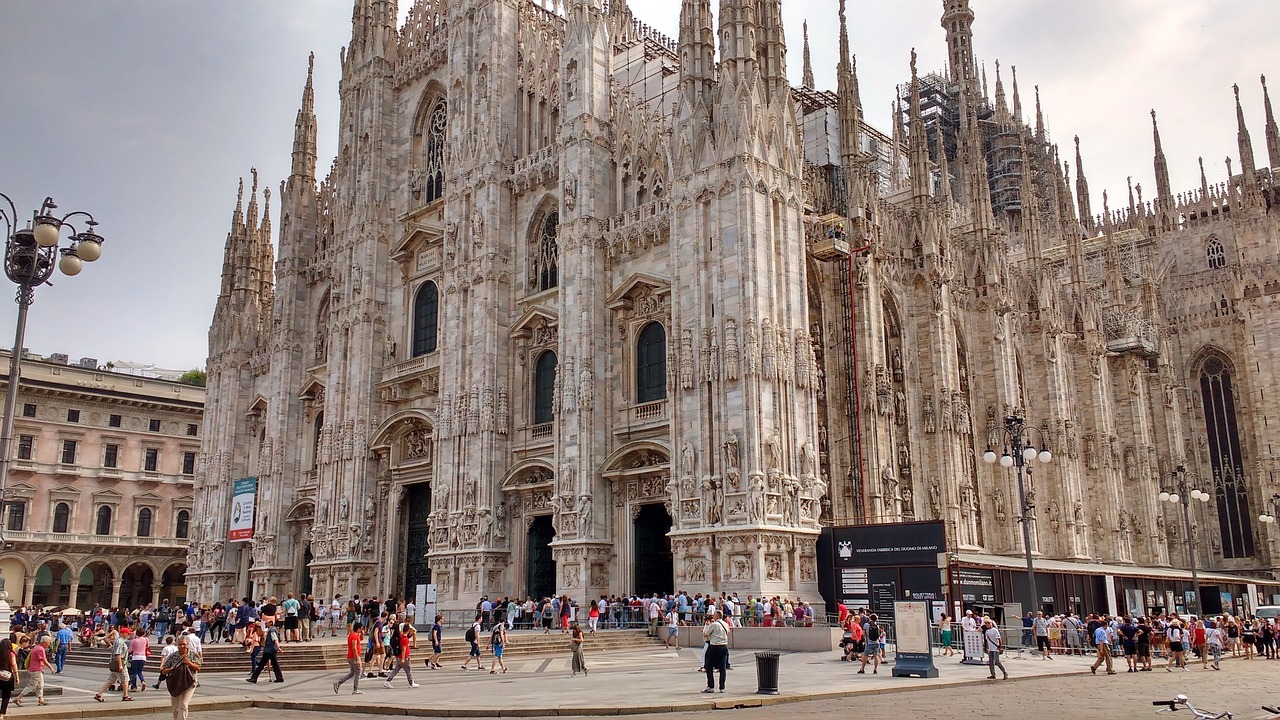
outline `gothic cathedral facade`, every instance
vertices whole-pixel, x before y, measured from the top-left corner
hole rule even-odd
[[[1022,553],[1017,484],[1007,470],[978,462],[1009,415],[1022,416],[1056,458],[1033,474],[1026,496],[1035,552],[1058,560],[1160,566],[1180,563],[1180,519],[1156,497],[1175,467],[1185,467],[1216,500],[1195,516],[1202,561],[1223,570],[1270,570],[1280,546],[1255,517],[1270,510],[1275,464],[1266,424],[1280,413],[1280,390],[1268,378],[1275,352],[1277,194],[1270,171],[1256,166],[1242,110],[1239,166],[1222,182],[1174,196],[1156,129],[1157,198],[1093,214],[1077,141],[1076,193],[1042,122],[1025,123],[1015,76],[1011,108],[998,76],[993,99],[973,57],[969,0],[943,2],[950,72],[913,78],[891,134],[865,124],[841,5],[838,92],[814,90],[806,40],[804,87],[789,84],[779,0],[682,0],[679,39],[668,39],[636,19],[624,0],[572,0],[549,10],[530,0],[415,0],[399,30],[395,0],[355,0],[351,43],[343,50],[339,147],[326,179],[318,180],[312,72],[297,117],[291,176],[281,184],[277,257],[269,189],[236,203],[210,335],[208,392],[187,583],[196,601],[300,591],[402,597],[431,582],[442,607],[471,608],[482,594],[591,597],[614,592],[732,592],[817,598],[817,539],[824,524],[943,519],[950,551],[1009,555]],[[253,540],[227,542],[232,480],[258,478]],[[1280,166],[1280,137],[1267,100],[1270,166]]]

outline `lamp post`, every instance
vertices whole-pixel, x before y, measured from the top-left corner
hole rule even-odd
[[[97,221],[87,212],[78,211],[59,216],[55,212],[58,206],[47,196],[26,227],[21,227],[15,205],[7,195],[0,193],[5,204],[0,206],[0,218],[5,226],[4,271],[9,280],[18,286],[16,297],[18,308],[14,345],[10,361],[2,424],[0,428],[0,512],[6,506],[4,500],[12,449],[12,437],[27,316],[36,288],[49,282],[55,267],[65,275],[75,277],[81,270],[84,262],[93,262],[100,257],[103,238],[95,232]],[[4,523],[0,523],[0,542],[3,542]],[[69,237],[63,238],[63,230],[70,232]],[[73,220],[81,224],[82,229],[73,224]]]
[[[1272,495],[1269,500],[1272,512],[1268,513],[1263,513],[1259,515],[1259,521],[1265,524],[1273,524],[1277,522],[1277,516],[1280,515],[1280,493]]]
[[[1200,589],[1189,510],[1191,500],[1207,503],[1212,495],[1197,488],[1188,489],[1186,468],[1179,464],[1170,474],[1171,490],[1162,490],[1158,496],[1160,501],[1181,505],[1181,511],[1184,527],[1184,533],[1193,585],[1193,604],[1188,606],[1188,613],[1200,616]]]
[[[1017,466],[1020,512],[1030,592],[1033,606],[1032,611],[1038,611],[1040,606],[1035,577],[1029,518],[1030,514],[1034,509],[1034,503],[1028,501],[1024,477],[1032,472],[1026,465],[1038,459],[1042,463],[1050,463],[1053,457],[1041,432],[1036,428],[1028,426],[1024,418],[1018,415],[1012,415],[1005,418],[1004,427],[988,437],[988,448],[983,457],[984,463],[993,464],[998,460],[1003,468]],[[1040,435],[1040,450],[1031,444],[1027,436],[1031,430]],[[1004,446],[1003,454],[998,457],[992,448],[993,444]]]

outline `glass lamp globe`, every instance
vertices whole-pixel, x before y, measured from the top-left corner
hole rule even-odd
[[[46,223],[40,222],[35,225],[34,231],[37,244],[41,247],[52,247],[58,244],[60,237],[60,231],[58,225],[51,223]]]
[[[90,238],[82,238],[76,245],[77,255],[85,262],[92,262],[97,260],[101,255],[101,245],[98,240]]]
[[[989,449],[983,454],[982,458],[985,463],[990,464],[994,464],[998,459],[996,455],[993,451]]]
[[[70,254],[63,255],[58,264],[58,268],[64,275],[71,276],[77,275],[81,272],[82,266],[82,260],[76,255]]]
[[[1038,458],[1041,463],[1050,463],[1052,459],[1052,453],[1046,449],[1040,451]]]
[[[1176,493],[1171,493],[1169,497],[1170,502],[1176,503],[1180,501],[1180,496]]]
[[[1259,521],[1263,523],[1267,523],[1271,522],[1271,518],[1268,514],[1263,514],[1258,517]]]
[[[1209,493],[1201,492],[1198,499],[1202,502],[1207,503],[1211,496]]]
[[[1170,493],[1166,491],[1162,491],[1158,496],[1160,501],[1165,502],[1169,502],[1171,497]]]
[[[1003,467],[1007,468],[1011,467],[1014,463],[1013,457],[1008,454],[1004,454],[1000,459],[1000,463]]]
[[[1036,458],[1037,452],[1035,448],[1030,445],[1022,450],[1022,455],[1024,459],[1029,462],[1033,461]]]

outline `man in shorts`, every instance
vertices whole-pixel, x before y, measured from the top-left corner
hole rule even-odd
[[[301,603],[295,598],[293,592],[288,593],[285,601],[281,604],[284,614],[284,642],[301,642],[301,637],[300,615],[301,607]]]
[[[664,643],[665,647],[673,647],[679,648],[679,615],[674,607],[667,612],[666,620],[668,635]]]
[[[474,659],[476,664],[476,670],[483,670],[480,649],[478,641],[482,630],[482,621],[483,617],[481,613],[477,612],[473,623],[471,627],[467,632],[465,637],[468,641],[470,645],[470,651],[467,659],[461,667],[464,671],[468,670],[472,659]]]

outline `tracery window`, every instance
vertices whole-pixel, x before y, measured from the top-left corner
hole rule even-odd
[[[534,255],[531,270],[531,284],[537,287],[538,291],[544,291],[558,286],[558,215],[557,211],[550,211],[540,225],[540,229],[535,242]]]
[[[437,347],[438,323],[438,288],[434,282],[427,281],[420,287],[415,296],[413,314],[412,356],[416,357],[434,352]]]
[[[430,203],[444,196],[444,154],[447,124],[447,106],[445,100],[440,100],[433,109],[424,131],[426,135],[424,146],[424,153],[423,203]]]
[[[540,425],[552,422],[554,418],[554,407],[555,383],[558,360],[554,351],[547,350],[538,356],[535,365],[533,383],[533,425]]]
[[[1214,355],[1206,359],[1201,368],[1200,381],[1209,455],[1222,549],[1223,558],[1245,558],[1255,555],[1246,480],[1244,472],[1232,376],[1222,357]]]
[[[667,380],[666,353],[666,340],[664,327],[659,322],[651,322],[643,328],[638,337],[636,351],[636,403],[641,404],[661,400],[667,397],[666,384]]]
[[[1206,256],[1209,269],[1219,269],[1225,267],[1226,263],[1226,258],[1223,246],[1217,238],[1211,238],[1206,248]]]

